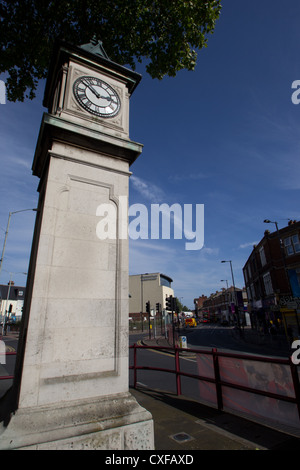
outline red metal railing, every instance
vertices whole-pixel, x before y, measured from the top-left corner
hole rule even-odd
[[[299,421],[300,419],[300,385],[297,367],[291,360],[291,358],[274,358],[268,357],[234,353],[230,353],[219,351],[215,348],[211,350],[203,350],[195,349],[164,346],[148,346],[135,344],[129,348],[133,350],[133,365],[129,366],[129,370],[133,370],[134,378],[134,388],[137,388],[137,375],[139,370],[145,370],[171,373],[175,375],[177,396],[182,394],[181,381],[181,377],[186,377],[214,384],[216,392],[217,406],[219,410],[223,410],[223,388],[225,387],[255,394],[273,399],[291,403],[296,405],[298,411]],[[294,396],[289,396],[243,385],[225,380],[221,379],[219,358],[240,359],[248,361],[254,361],[289,366],[292,380]],[[180,352],[190,353],[201,354],[212,357],[213,371],[212,376],[204,376],[183,371],[180,366]],[[137,365],[137,350],[144,349],[173,352],[174,356],[174,368],[172,369],[148,366],[141,365]],[[14,379],[14,375],[7,375],[5,376],[0,376],[0,380]],[[6,352],[6,356],[13,355],[17,355],[16,351],[12,352]]]
[[[263,396],[274,399],[292,403],[297,406],[298,414],[300,421],[300,386],[298,373],[296,365],[292,363],[291,358],[275,358],[243,354],[228,353],[219,351],[215,348],[211,350],[203,350],[186,348],[158,346],[148,346],[135,344],[129,348],[133,350],[133,365],[128,368],[134,371],[134,388],[137,388],[137,372],[140,370],[148,370],[165,372],[175,374],[176,378],[176,385],[177,395],[181,395],[181,377],[183,376],[215,384],[217,403],[218,410],[223,410],[223,387],[227,387]],[[286,365],[290,367],[291,374],[294,392],[294,397],[271,392],[267,390],[262,390],[227,381],[221,379],[219,361],[219,357],[223,357],[241,359],[248,361],[257,361],[267,363]],[[185,352],[199,354],[211,355],[213,359],[213,377],[203,376],[182,371],[180,368],[180,352]],[[174,352],[174,368],[170,369],[147,366],[137,365],[137,353],[138,349],[163,350]]]

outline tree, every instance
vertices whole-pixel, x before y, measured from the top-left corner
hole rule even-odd
[[[57,38],[78,45],[87,43],[93,36],[103,41],[104,48],[111,60],[135,69],[136,63],[146,59],[146,69],[152,78],[162,79],[165,75],[174,76],[181,69],[194,70],[196,64],[197,50],[207,46],[208,35],[213,32],[221,9],[220,0],[70,0],[0,0],[0,44],[1,50],[0,73],[8,72],[8,78],[6,84],[8,101],[23,101],[24,97],[34,99],[38,80],[46,77],[54,43]]]
[[[179,299],[177,297],[176,300],[176,306],[178,311],[181,312],[183,311],[184,312],[190,311],[190,309],[181,303]]]

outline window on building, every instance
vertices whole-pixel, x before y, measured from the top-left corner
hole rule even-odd
[[[247,288],[247,297],[250,302],[252,298],[251,295],[250,289],[248,286]]]
[[[172,280],[166,276],[162,275],[160,275],[160,285],[163,286],[170,287],[171,289],[171,284]]]
[[[248,276],[250,280],[252,276],[251,271],[250,263],[249,263],[247,268],[248,270]]]
[[[300,247],[299,238],[298,234],[297,234],[290,237],[285,238],[284,241],[285,252],[287,256],[292,255],[298,253],[300,253]]]
[[[264,248],[263,246],[259,249],[259,253],[262,266],[264,266],[266,263],[266,258]]]
[[[251,298],[252,300],[256,299],[254,284],[253,283],[250,285],[251,293]]]
[[[293,269],[288,269],[288,273],[290,285],[294,297],[300,297],[300,268],[295,268]]]
[[[269,272],[263,276],[263,278],[265,290],[266,295],[271,295],[273,292],[272,282],[271,277]]]

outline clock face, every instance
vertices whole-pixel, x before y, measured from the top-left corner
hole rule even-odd
[[[75,81],[73,87],[74,95],[77,101],[85,110],[94,115],[106,118],[110,118],[116,116],[120,110],[121,106],[120,98],[114,89],[108,84],[101,79],[89,76],[82,76]]]

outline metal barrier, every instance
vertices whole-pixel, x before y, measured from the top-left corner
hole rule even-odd
[[[157,371],[175,374],[177,395],[181,395],[181,377],[188,377],[211,384],[215,387],[216,399],[216,405],[219,410],[223,410],[224,389],[233,389],[254,394],[261,397],[267,397],[270,399],[293,404],[297,406],[298,416],[296,425],[300,424],[300,385],[297,366],[291,362],[291,358],[275,358],[251,355],[249,354],[238,354],[219,351],[215,348],[208,350],[203,350],[186,348],[158,346],[147,346],[135,344],[129,348],[133,350],[133,365],[128,368],[134,372],[134,388],[137,388],[137,374],[139,370],[148,370]],[[293,392],[291,397],[286,394],[274,393],[267,390],[260,389],[222,379],[220,367],[220,358],[228,358],[247,362],[252,361],[288,366],[290,371]],[[174,368],[170,369],[147,366],[137,365],[137,350],[144,349],[164,351],[168,351],[174,353]],[[212,356],[212,367],[209,375],[191,374],[180,369],[180,352],[189,353],[194,353],[198,355]]]

